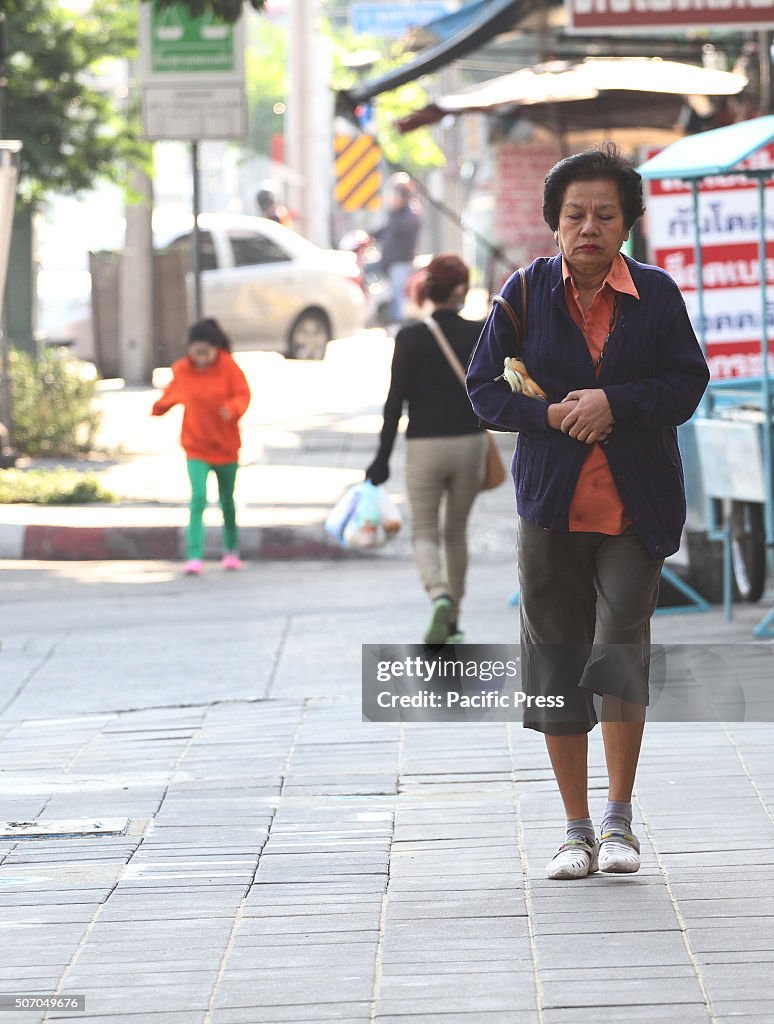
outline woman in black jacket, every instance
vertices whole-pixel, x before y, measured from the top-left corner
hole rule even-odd
[[[463,641],[459,628],[460,605],[464,592],[467,563],[467,522],[471,508],[484,480],[488,440],[460,382],[429,327],[421,322],[402,328],[396,336],[389,391],[384,410],[384,420],[377,456],[366,472],[367,478],[377,485],[389,477],[389,461],[404,403],[408,403],[406,462],[406,488],[411,513],[413,550],[421,579],[432,602],[431,617],[423,639],[428,645]],[[453,253],[434,256],[418,289],[417,300],[433,302],[432,316],[464,368],[467,364],[483,324],[460,317],[469,286],[469,268]]]

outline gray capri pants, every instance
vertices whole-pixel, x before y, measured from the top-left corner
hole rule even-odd
[[[618,537],[597,533],[549,531],[518,518],[518,559],[520,598],[522,685],[524,692],[535,697],[564,697],[564,707],[525,707],[523,726],[552,735],[568,735],[589,732],[598,722],[592,695],[611,695],[644,707],[649,703],[650,621],[657,603],[662,560],[652,558],[632,526]]]

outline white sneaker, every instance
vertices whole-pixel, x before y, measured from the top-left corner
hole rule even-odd
[[[640,867],[640,844],[636,837],[630,833],[611,832],[602,833],[600,838],[599,861],[599,870],[608,873],[636,873]]]
[[[567,839],[560,847],[557,852],[547,866],[547,877],[554,880],[583,878],[590,874],[595,873],[598,869],[599,841],[596,840],[592,843],[580,838]]]

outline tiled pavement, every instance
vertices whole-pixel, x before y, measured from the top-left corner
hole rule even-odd
[[[368,724],[359,720],[359,643],[411,639],[425,607],[409,564],[379,566],[363,564],[311,569],[268,564],[232,578],[211,573],[201,581],[181,581],[168,566],[7,566],[0,592],[0,791],[5,821],[129,820],[121,836],[0,840],[0,993],[86,994],[85,1014],[1,1012],[0,1024],[69,1018],[111,1024],[248,1024],[337,1021],[346,1024],[575,1024],[603,1020],[612,1024],[762,1024],[774,1019],[774,842],[774,724],[653,724],[647,734],[638,782],[636,827],[644,846],[640,874],[562,883],[545,880],[544,864],[559,839],[560,806],[540,737],[508,724]],[[515,625],[502,568],[489,563],[473,570],[467,622],[470,640],[511,639]],[[658,619],[656,638],[744,642],[761,612],[747,609],[729,626],[717,615]],[[601,744],[594,736],[591,766],[593,812],[599,816],[605,789]]]

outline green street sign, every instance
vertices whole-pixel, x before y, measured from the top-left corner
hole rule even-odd
[[[154,0],[150,20],[150,70],[152,75],[192,75],[212,73],[234,73],[238,70],[236,62],[233,25],[218,20],[211,12],[194,18],[183,4],[175,4],[160,10]]]

